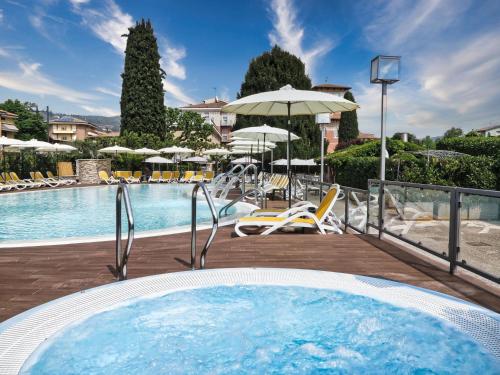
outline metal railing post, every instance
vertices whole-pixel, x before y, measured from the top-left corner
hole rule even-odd
[[[218,228],[218,214],[214,205],[213,200],[206,186],[203,182],[197,182],[194,187],[192,193],[192,208],[191,231],[191,269],[195,271],[196,251],[196,211],[197,193],[200,187],[202,188],[212,215],[212,230],[205,244],[200,256],[200,268],[203,269],[205,268],[205,261],[206,255],[211,244],[214,238]]]
[[[344,228],[344,232],[347,233],[349,218],[349,189],[346,187],[344,187],[344,197],[345,201],[344,214],[344,222],[345,226]]]
[[[384,190],[384,183],[381,179],[379,182],[379,195],[378,224],[378,238],[381,239],[383,231],[384,217],[384,207],[385,203]]]
[[[370,207],[371,185],[371,181],[368,181],[368,186],[367,195],[366,199],[367,199],[366,206],[367,210],[366,215],[365,234],[369,234],[369,223],[370,217],[369,215],[370,211]]]
[[[306,200],[307,202],[308,198],[308,179],[305,179],[305,193],[304,200]]]
[[[449,254],[450,268],[449,270],[450,274],[453,274],[456,268],[458,256],[458,252],[460,251],[459,236],[460,238],[460,217],[461,197],[461,193],[457,189],[453,189],[450,193],[450,204],[449,239]]]
[[[131,253],[131,250],[134,238],[134,218],[129,195],[128,189],[125,182],[120,181],[117,191],[116,200],[116,234],[115,251],[116,271],[118,280],[123,280],[127,279],[127,267],[128,259]],[[128,234],[125,252],[122,252],[121,236],[122,232],[121,217],[122,219],[122,200],[125,200],[125,207],[127,215],[128,225]]]

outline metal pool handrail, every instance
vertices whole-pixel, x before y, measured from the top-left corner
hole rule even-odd
[[[200,260],[200,269],[205,268],[205,260],[208,249],[212,242],[214,238],[218,228],[218,214],[215,207],[212,197],[209,192],[206,186],[203,182],[197,182],[194,187],[192,193],[192,202],[191,235],[191,269],[195,271],[196,251],[196,211],[197,193],[200,187],[201,188],[205,196],[212,215],[212,230],[205,244],[201,253]]]
[[[116,258],[116,271],[118,280],[123,280],[127,279],[127,265],[129,257],[131,253],[132,244],[134,239],[134,217],[127,185],[121,178],[118,186],[116,198],[116,242],[115,246]],[[121,217],[122,209],[122,200],[124,200],[128,223],[128,233],[126,245],[126,251],[122,253],[121,237],[122,229]]]
[[[251,189],[242,194],[227,204],[219,210],[219,217],[226,216],[227,214],[227,210],[235,204],[241,201],[242,199],[251,194],[255,193],[256,198],[259,194],[261,198],[261,204],[260,206],[262,209],[263,205],[263,201],[265,194],[264,190],[260,188],[256,188],[258,189]],[[223,214],[224,211],[224,216]]]

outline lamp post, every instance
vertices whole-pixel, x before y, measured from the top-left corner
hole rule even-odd
[[[316,124],[320,125],[321,133],[321,142],[320,149],[321,155],[320,184],[320,202],[322,199],[322,190],[324,179],[324,147],[326,131],[326,125],[330,123],[330,113],[322,113],[316,115]]]
[[[400,81],[400,56],[387,56],[379,55],[371,60],[371,69],[370,82],[376,84],[382,84],[381,111],[381,139],[379,184],[378,215],[378,237],[381,238],[383,232],[384,204],[384,191],[383,182],[385,179],[385,161],[387,152],[386,149],[386,139],[385,135],[386,129],[387,105],[387,85]]]
[[[376,84],[382,84],[381,116],[381,133],[380,172],[379,176],[381,181],[385,180],[385,166],[386,144],[386,139],[385,135],[386,129],[387,105],[387,85],[400,81],[400,64],[401,56],[387,56],[379,55],[371,60],[371,69],[370,82]]]

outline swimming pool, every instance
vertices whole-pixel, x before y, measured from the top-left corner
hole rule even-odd
[[[51,243],[69,243],[113,239],[115,228],[115,212],[116,186],[96,186],[88,187],[47,190],[0,195],[0,206],[2,210],[0,217],[0,247],[23,245],[41,245]],[[139,184],[128,186],[134,213],[136,237],[159,234],[165,234],[188,230],[191,222],[191,193],[194,185],[184,184]],[[208,223],[212,219],[206,200],[199,198],[197,207],[198,223]],[[229,213],[234,217],[248,213],[253,206],[242,202],[230,209]],[[122,221],[126,223],[126,216],[124,212]],[[216,208],[223,204],[216,201]]]
[[[248,269],[209,270],[161,275],[131,280],[93,289],[57,300],[29,311],[0,324],[0,373],[47,374],[188,373],[305,373],[324,372],[347,373],[468,373],[492,374],[497,372],[500,356],[500,316],[478,306],[441,294],[390,281],[337,273],[304,270]]]

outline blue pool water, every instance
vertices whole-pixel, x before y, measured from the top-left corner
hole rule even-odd
[[[243,373],[264,374],[332,373],[379,374],[497,374],[500,363],[479,344],[447,323],[414,310],[404,309],[369,298],[332,290],[274,286],[222,286],[177,292],[151,299],[141,299],[99,314],[66,329],[43,344],[27,362],[21,373],[28,374],[225,374]]]
[[[0,244],[3,242],[52,239],[66,239],[78,237],[92,237],[113,235],[115,231],[115,208],[116,186],[100,186],[96,187],[42,191],[14,194],[7,194],[0,196]],[[194,185],[174,184],[145,184],[141,185],[128,185],[134,213],[136,232],[160,230],[191,224],[191,192]],[[199,198],[197,208],[199,222],[203,223],[212,219],[205,199]],[[126,215],[123,211],[123,223],[126,224]],[[234,207],[229,210],[230,215],[236,211]]]

